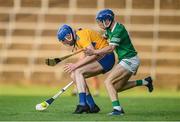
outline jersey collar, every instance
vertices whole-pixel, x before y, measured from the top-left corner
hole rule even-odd
[[[113,32],[117,24],[117,23],[116,21],[111,31],[112,32]]]

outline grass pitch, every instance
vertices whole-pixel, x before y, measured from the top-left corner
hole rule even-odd
[[[46,111],[40,112],[36,111],[35,108],[36,103],[39,103],[49,97],[45,96],[1,96],[0,99],[0,120],[37,120],[35,121],[44,120],[55,120],[66,121],[64,120],[73,121],[98,121],[96,120],[104,121],[104,120],[108,121],[131,120],[142,120],[140,121],[146,120],[150,121],[155,120],[180,120],[180,115],[179,117],[180,111],[180,98],[147,98],[143,97],[129,98],[128,97],[122,98],[121,102],[124,107],[126,114],[123,116],[108,116],[107,113],[111,111],[111,105],[109,99],[106,97],[99,97],[95,98],[96,102],[100,106],[101,110],[98,114],[89,114],[75,115],[71,113],[75,110],[76,101],[77,101],[76,97],[66,96],[64,96],[60,98],[51,105]]]
[[[126,112],[124,116],[109,116],[106,114],[112,111],[111,103],[109,99],[106,94],[103,94],[99,97],[93,97],[101,109],[100,113],[94,114],[86,114],[76,115],[72,114],[76,106],[78,101],[77,97],[70,96],[68,91],[61,96],[45,111],[39,112],[35,110],[35,105],[51,97],[55,93],[58,91],[55,89],[48,91],[49,88],[44,88],[40,89],[40,88],[31,90],[27,88],[13,89],[9,87],[8,88],[4,87],[0,87],[1,88],[0,99],[0,120],[9,121],[13,120],[20,121],[34,121],[32,120],[39,121],[44,120],[48,121],[52,120],[57,121],[55,120],[62,121],[117,121],[134,120],[138,120],[142,121],[146,120],[151,121],[156,120],[156,121],[160,120],[167,121],[180,120],[180,99],[179,92],[173,94],[173,92],[155,92],[151,94],[147,93],[147,91],[143,90],[144,91],[129,90],[132,92],[123,92],[120,96],[121,105],[124,107],[125,112]],[[4,91],[10,88],[6,93]],[[42,95],[39,94],[41,90]],[[43,93],[50,93],[46,95]]]

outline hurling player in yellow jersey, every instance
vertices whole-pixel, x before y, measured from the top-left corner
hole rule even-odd
[[[115,57],[113,52],[111,53],[100,56],[94,55],[90,56],[86,56],[82,59],[74,63],[70,63],[66,64],[64,68],[65,72],[70,73],[73,80],[76,84],[79,96],[79,105],[78,103],[76,110],[73,112],[76,114],[80,114],[85,112],[88,113],[96,113],[100,111],[99,107],[96,105],[90,93],[85,79],[103,73],[105,73],[112,69],[113,66],[115,62]],[[88,29],[80,29],[76,31],[71,28],[71,27],[67,25],[62,25],[58,30],[57,34],[58,40],[64,44],[64,45],[77,46],[77,48],[80,48],[101,49],[107,46],[108,46],[108,44],[107,40],[102,37],[101,36],[98,32]]]

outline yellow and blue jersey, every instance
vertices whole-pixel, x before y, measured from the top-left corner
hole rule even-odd
[[[100,34],[100,33],[97,32],[93,30],[87,29],[83,29],[76,31],[77,39],[76,44],[78,48],[85,48],[92,44],[96,50],[99,49],[101,49],[107,46],[108,46],[108,44],[107,40],[103,38]],[[103,68],[103,73],[105,73],[112,69],[113,66],[115,62],[115,57],[113,52],[102,56],[98,59],[97,60]]]
[[[85,48],[89,46],[91,44],[93,45],[95,49],[100,49],[105,47],[109,45],[108,44],[107,40],[103,38],[100,34],[100,33],[97,32],[93,30],[89,29],[82,29],[77,31],[76,30],[77,39],[76,43],[78,48]]]

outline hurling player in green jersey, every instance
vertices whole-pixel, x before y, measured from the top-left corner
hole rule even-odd
[[[113,110],[109,115],[123,115],[124,113],[123,109],[118,99],[118,92],[138,86],[146,86],[151,93],[153,90],[152,78],[150,76],[140,80],[133,81],[129,81],[130,77],[133,75],[135,75],[140,64],[140,61],[137,52],[132,44],[131,40],[127,31],[125,27],[120,23],[115,21],[114,18],[114,14],[112,10],[108,9],[104,9],[99,12],[96,17],[96,20],[98,24],[101,29],[105,30],[105,35],[107,39],[108,37],[109,46],[106,47],[101,49],[96,50],[88,49],[85,50],[85,53],[89,55],[102,55],[115,51],[118,57],[118,63],[111,71],[111,72],[105,81],[105,85],[108,92],[108,94],[112,102]]]

